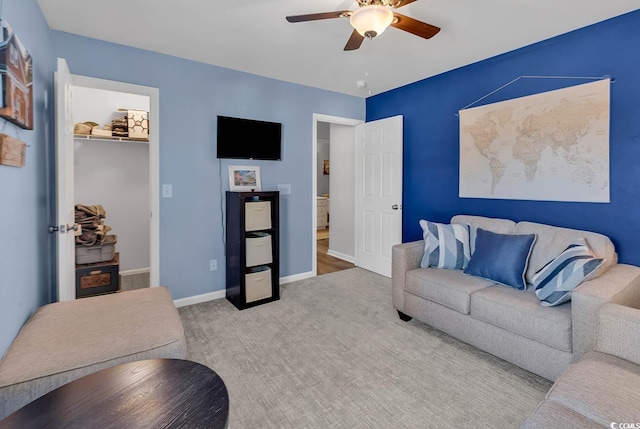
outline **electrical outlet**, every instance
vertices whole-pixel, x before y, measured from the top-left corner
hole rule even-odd
[[[217,260],[215,259],[213,259],[209,261],[210,263],[210,271],[216,271],[217,269]]]
[[[278,191],[283,195],[290,195],[291,193],[291,184],[278,184]]]
[[[162,187],[162,198],[172,198],[172,185],[170,184],[163,184]]]

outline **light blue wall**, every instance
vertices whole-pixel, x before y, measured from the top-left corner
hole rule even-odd
[[[5,0],[2,17],[7,20],[33,58],[34,68],[34,103],[35,125],[32,131],[22,129],[0,118],[0,132],[20,139],[28,144],[25,167],[19,168],[0,165],[0,355],[3,355],[22,325],[37,307],[49,301],[52,284],[50,260],[51,252],[51,238],[47,231],[50,211],[50,190],[51,124],[51,113],[45,110],[45,97],[51,107],[54,57],[51,53],[50,32],[35,0]]]
[[[311,212],[312,172],[312,113],[360,119],[365,116],[365,100],[358,98],[266,78],[60,32],[51,32],[55,54],[66,59],[72,73],[82,75],[155,87],[160,90],[160,183],[173,184],[173,199],[161,199],[160,216],[160,282],[169,287],[175,299],[199,295],[225,289],[223,231],[221,207],[228,184],[228,165],[258,165],[261,169],[263,190],[276,190],[279,183],[292,183],[292,196],[281,196],[281,277],[308,272],[312,269]],[[215,156],[216,115],[235,116],[283,123],[283,161],[218,161]],[[209,272],[209,259],[218,259],[218,272]]]

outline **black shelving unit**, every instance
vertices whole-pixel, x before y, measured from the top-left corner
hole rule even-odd
[[[240,310],[280,299],[279,285],[279,192],[234,192],[226,191],[226,298]],[[266,284],[270,280],[270,289]],[[271,252],[267,252],[269,244]]]

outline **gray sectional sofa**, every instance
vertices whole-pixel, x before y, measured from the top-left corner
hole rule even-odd
[[[640,310],[615,304],[605,304],[597,311],[596,336],[595,349],[583,355],[579,361],[573,364],[569,368],[554,384],[543,401],[521,427],[525,429],[574,428],[601,428],[628,429],[640,427]],[[640,296],[636,296],[636,301],[640,301]]]
[[[530,283],[534,273],[559,254],[577,239],[586,239],[594,254],[604,260],[597,277],[587,280],[573,291],[571,301],[555,307],[542,307],[531,286],[523,291],[497,284],[490,280],[465,274],[460,269],[421,268],[420,263],[424,253],[424,240],[394,246],[392,256],[392,298],[394,306],[403,320],[416,319],[503,359],[550,380],[554,381],[574,362],[595,347],[597,310],[609,302],[633,307],[640,296],[640,268],[630,265],[618,264],[613,244],[609,238],[597,233],[563,228],[528,222],[516,223],[510,220],[461,215],[452,217],[451,223],[470,224],[472,250],[476,228],[502,234],[536,234],[536,240],[531,252],[525,278]]]

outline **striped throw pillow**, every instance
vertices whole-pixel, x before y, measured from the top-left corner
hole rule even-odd
[[[537,296],[542,306],[552,306],[559,305],[570,300],[572,291],[592,274],[603,264],[604,260],[595,257],[584,238],[580,238],[576,243],[569,246],[557,257],[548,263],[534,274],[532,281]]]
[[[421,268],[431,267],[453,269],[465,269],[470,259],[469,229],[468,225],[456,224],[443,224],[420,220],[419,223],[423,231],[423,236],[425,243],[425,253],[421,262]]]

